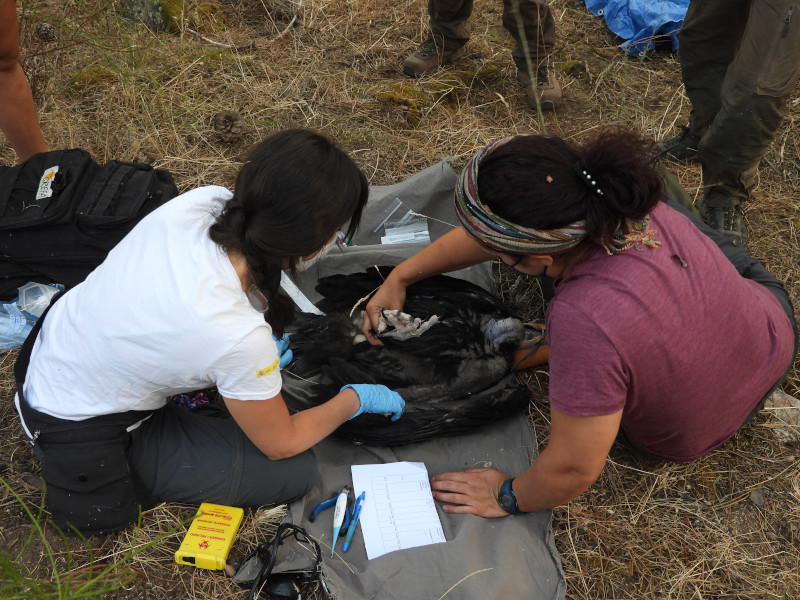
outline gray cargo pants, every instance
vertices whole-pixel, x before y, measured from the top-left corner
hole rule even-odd
[[[754,186],[757,167],[773,140],[786,111],[786,98],[793,90],[800,74],[800,3],[795,0],[695,0],[690,3],[684,23],[678,35],[683,83],[692,105],[691,130],[703,137],[698,146],[698,155],[702,164],[707,206],[725,206],[728,199],[746,200]]]
[[[270,460],[250,441],[223,405],[215,404],[205,405],[192,410],[186,410],[168,402],[166,406],[154,412],[151,417],[131,432],[131,442],[127,457],[131,467],[143,485],[160,501],[196,504],[203,502],[245,507],[289,502],[304,496],[316,482],[316,462],[310,450],[293,457],[280,460]]]

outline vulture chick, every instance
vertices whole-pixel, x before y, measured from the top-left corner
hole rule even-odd
[[[509,416],[525,407],[531,398],[528,390],[516,382],[512,367],[512,355],[529,331],[496,296],[469,282],[441,274],[408,287],[404,312],[383,310],[379,335],[385,346],[370,346],[360,333],[363,312],[359,303],[376,289],[392,267],[375,267],[363,272],[325,277],[315,287],[324,299],[317,304],[325,316],[303,313],[295,323],[289,340],[295,360],[283,370],[283,396],[291,410],[302,410],[328,400],[345,384],[365,383],[382,384],[400,393],[406,402],[405,414],[394,424],[382,415],[363,414],[339,427],[336,434],[353,442],[375,445],[397,445],[444,435],[454,435]]]

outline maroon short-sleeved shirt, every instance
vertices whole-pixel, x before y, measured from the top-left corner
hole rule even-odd
[[[622,427],[627,437],[649,454],[669,461],[689,461],[704,455],[732,436],[764,395],[783,374],[792,358],[794,338],[791,323],[775,297],[766,288],[741,276],[716,245],[683,216],[661,202],[651,213],[651,226],[662,246],[629,249],[609,257],[602,248],[591,248],[569,274],[557,282],[555,296],[547,310],[547,328],[550,345],[550,400],[553,408],[569,416],[599,416],[623,409]]]

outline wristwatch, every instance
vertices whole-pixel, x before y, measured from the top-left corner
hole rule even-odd
[[[518,505],[515,494],[512,488],[513,478],[509,478],[501,486],[497,499],[499,506],[504,510],[510,514],[523,514]]]

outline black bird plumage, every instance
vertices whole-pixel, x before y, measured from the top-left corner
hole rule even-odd
[[[438,321],[422,334],[401,341],[382,334],[383,348],[352,340],[360,333],[363,303],[353,312],[353,307],[377,288],[392,267],[375,267],[363,272],[325,277],[319,281],[316,290],[325,298],[317,304],[326,316],[302,314],[293,327],[290,341],[295,360],[284,370],[283,396],[290,408],[299,410],[327,401],[344,385],[358,383],[383,384],[401,394],[406,402],[405,414],[395,423],[381,415],[363,414],[337,429],[337,435],[354,442],[375,445],[397,445],[443,435],[458,434],[511,415],[526,406],[530,398],[528,390],[515,382],[511,356],[525,336],[525,327],[497,297],[469,282],[442,274],[409,286],[404,311],[424,322],[436,314]]]

